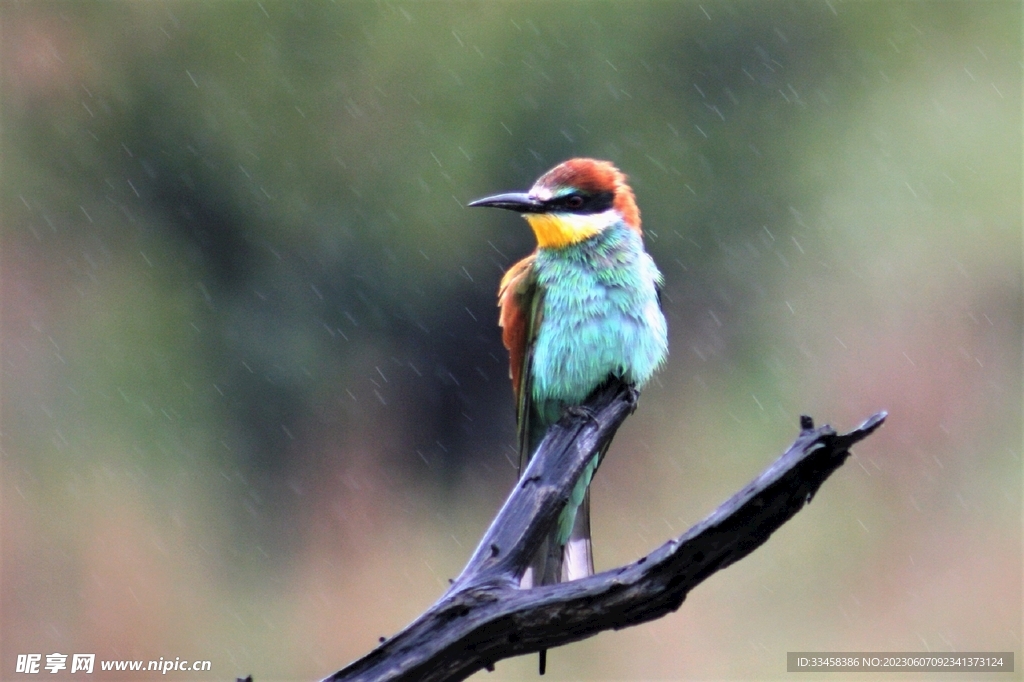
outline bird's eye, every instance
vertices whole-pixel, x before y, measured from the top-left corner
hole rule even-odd
[[[569,196],[566,200],[566,206],[571,209],[578,209],[582,207],[584,203],[583,197],[577,194],[574,194]]]

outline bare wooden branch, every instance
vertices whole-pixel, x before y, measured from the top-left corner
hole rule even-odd
[[[555,521],[582,469],[635,407],[636,393],[619,382],[611,382],[594,393],[583,408],[569,412],[550,430],[527,469],[462,572],[444,596],[409,626],[362,658],[325,679],[331,681],[381,680],[426,681],[461,680],[481,669],[492,669],[496,661],[581,640],[604,630],[622,628],[653,620],[678,609],[690,590],[712,574],[749,554],[806,504],[829,475],[845,462],[851,446],[877,429],[885,421],[886,413],[877,413],[852,432],[840,435],[827,425],[815,429],[810,417],[801,417],[801,433],[785,454],[703,521],[635,563],[572,582],[520,590],[518,581],[533,553]]]

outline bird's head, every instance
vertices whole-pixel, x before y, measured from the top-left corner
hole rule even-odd
[[[468,206],[487,206],[506,209],[522,213],[534,231],[539,246],[545,248],[562,248],[589,238],[617,222],[621,222],[640,233],[640,215],[633,192],[626,182],[626,176],[610,162],[586,158],[577,158],[563,162],[540,177],[528,192],[500,194],[470,202]]]

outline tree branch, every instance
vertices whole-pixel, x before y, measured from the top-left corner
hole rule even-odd
[[[326,681],[385,680],[434,681],[462,679],[503,659],[578,641],[608,629],[618,629],[653,620],[678,609],[689,591],[707,577],[748,555],[809,501],[826,478],[847,460],[850,447],[882,425],[887,413],[879,412],[850,433],[840,435],[827,425],[815,429],[810,417],[801,417],[801,433],[785,454],[699,524],[634,563],[580,580],[519,590],[519,580],[531,556],[556,519],[587,462],[609,440],[636,404],[636,392],[616,380],[597,390],[581,409],[569,411],[550,431],[464,569],[444,596],[409,626],[365,656],[329,677]]]

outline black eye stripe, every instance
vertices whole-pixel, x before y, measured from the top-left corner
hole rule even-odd
[[[611,208],[614,200],[614,192],[574,192],[569,194],[548,200],[545,204],[549,210],[584,214],[601,213]]]

